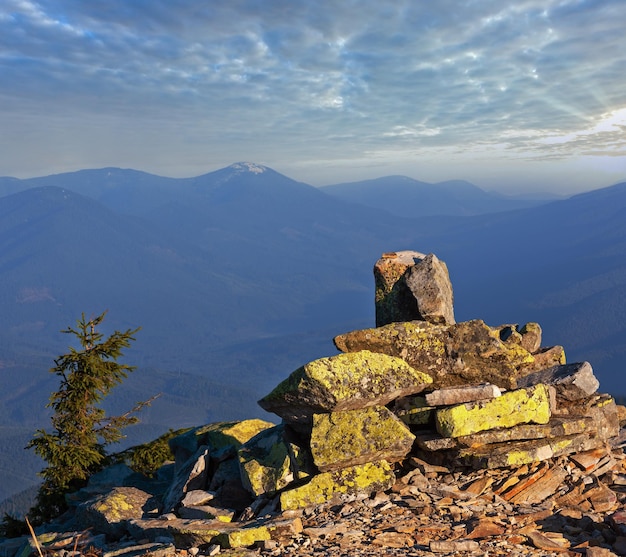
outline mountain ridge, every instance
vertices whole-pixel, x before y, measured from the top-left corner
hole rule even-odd
[[[334,353],[331,337],[348,329],[364,328],[373,324],[371,267],[383,252],[407,249],[438,253],[447,263],[455,285],[455,306],[462,320],[480,316],[495,324],[502,320],[539,321],[549,342],[558,342],[565,334],[572,357],[591,360],[604,389],[616,395],[626,392],[619,370],[626,353],[624,322],[626,239],[626,187],[622,184],[539,206],[487,215],[398,217],[387,211],[341,200],[287,177],[267,179],[267,187],[252,187],[272,175],[266,172],[246,176],[248,185],[231,168],[226,199],[196,195],[192,179],[162,179],[152,191],[149,181],[111,183],[117,174],[110,169],[89,174],[93,182],[84,187],[95,199],[61,185],[52,190],[26,188],[29,182],[19,182],[29,191],[0,196],[0,337],[4,367],[0,377],[0,412],[6,425],[18,425],[27,413],[31,424],[40,426],[51,385],[46,373],[54,357],[66,349],[60,330],[74,323],[79,314],[109,310],[109,326],[119,329],[143,327],[128,355],[129,363],[139,366],[136,394],[150,387],[150,377],[173,373],[196,378],[204,387],[187,391],[188,406],[231,407],[234,414],[249,416],[258,396],[277,377],[309,360]],[[155,401],[154,417],[160,412],[173,428],[186,412],[181,395]],[[27,397],[8,400],[21,380],[33,388]],[[212,393],[210,385],[227,385],[231,394]],[[175,381],[157,381],[171,391]],[[0,192],[8,186],[0,178]]]

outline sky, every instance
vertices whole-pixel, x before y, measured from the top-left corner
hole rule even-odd
[[[464,178],[485,189],[511,193],[546,191],[568,194],[604,187],[626,179],[626,0],[1,0],[0,5],[0,175],[23,178],[91,168],[122,167],[175,177],[197,176],[242,160],[264,164],[290,177],[316,186],[399,174],[429,182]]]

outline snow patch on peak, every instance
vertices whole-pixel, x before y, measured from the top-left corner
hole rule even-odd
[[[261,174],[267,171],[268,168],[258,164],[250,162],[239,162],[233,164],[230,168],[234,170],[238,173],[248,172],[256,174]]]

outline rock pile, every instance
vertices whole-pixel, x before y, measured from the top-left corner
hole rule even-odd
[[[69,547],[79,531],[91,529],[90,542],[121,554],[225,553],[229,548],[252,547],[263,555],[349,555],[399,554],[406,555],[459,555],[471,552],[493,555],[561,554],[626,555],[626,517],[619,509],[626,480],[626,463],[621,449],[620,424],[625,412],[609,395],[597,394],[599,385],[588,362],[566,364],[563,347],[542,347],[539,324],[489,326],[479,320],[455,323],[452,290],[445,264],[431,254],[403,252],[386,254],[375,264],[377,328],[350,332],[334,338],[340,353],[302,365],[258,403],[283,419],[278,425],[260,420],[212,424],[195,429],[169,440],[174,462],[162,467],[151,480],[140,476],[122,463],[92,478],[88,487],[72,497],[74,506],[63,524],[46,528],[54,534],[47,548]],[[3,555],[28,555],[30,542],[0,544]]]

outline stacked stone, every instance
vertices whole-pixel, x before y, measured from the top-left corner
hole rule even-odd
[[[364,350],[316,360],[298,369],[259,402],[262,407],[283,417],[283,426],[301,437],[302,455],[308,455],[312,477],[307,483],[290,487],[279,496],[282,510],[326,502],[331,499],[346,500],[364,493],[387,490],[396,481],[390,464],[401,460],[411,451],[415,438],[409,428],[385,406],[397,399],[421,392],[432,383],[431,377],[414,369],[400,358]],[[242,464],[243,473],[248,476],[249,461]],[[272,476],[269,470],[264,478]],[[245,448],[239,454],[245,454]]]
[[[541,329],[538,324],[489,326],[480,320],[455,323],[452,290],[446,265],[434,255],[410,251],[384,254],[373,269],[376,281],[376,328],[349,332],[333,339],[342,354],[309,363],[295,372],[258,404],[283,418],[282,427],[293,432],[292,439],[299,437],[299,453],[308,458],[307,476],[300,476],[302,484],[286,482],[264,487],[265,492],[280,492],[281,508],[289,509],[380,490],[393,483],[392,464],[405,458],[411,452],[434,462],[453,463],[480,468],[515,466],[600,447],[619,434],[618,408],[611,396],[595,394],[599,386],[589,362],[566,365],[562,346],[541,347]],[[293,466],[282,475],[293,481],[297,476]]]

